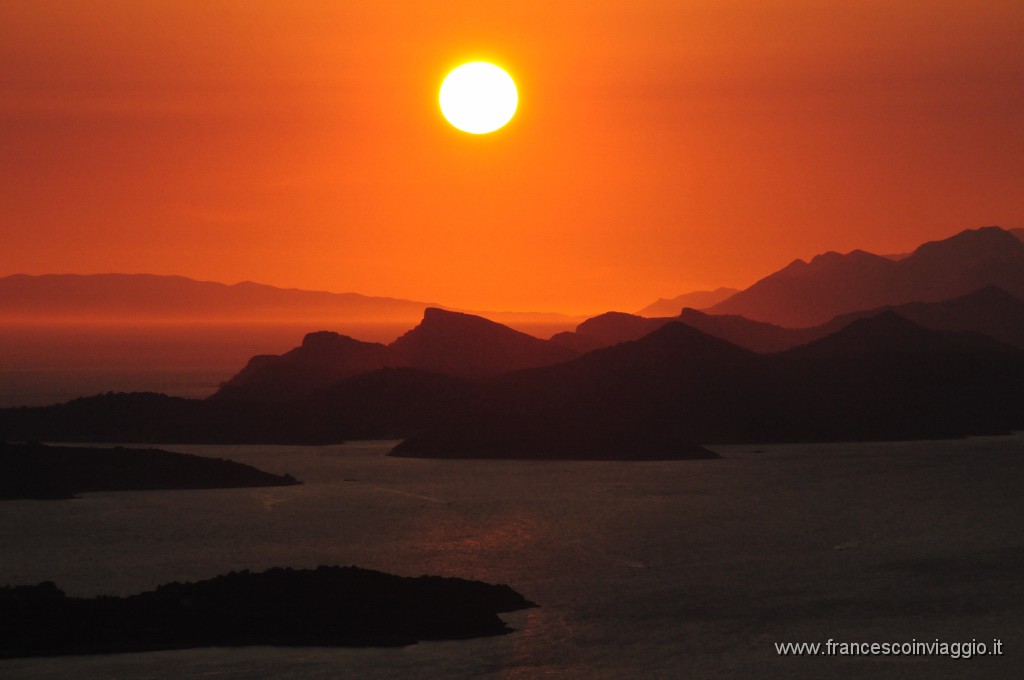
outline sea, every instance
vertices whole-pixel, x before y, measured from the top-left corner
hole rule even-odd
[[[586,462],[433,460],[387,457],[395,441],[352,442],[333,446],[163,446],[170,450],[226,458],[300,478],[301,486],[223,490],[91,493],[74,500],[0,502],[0,586],[52,581],[72,596],[129,595],[172,581],[205,579],[234,570],[351,564],[408,576],[436,574],[508,584],[541,607],[503,615],[513,633],[474,640],[426,642],[399,648],[209,648],[127,654],[2,660],[0,676],[6,679],[336,678],[441,679],[972,678],[1019,678],[1024,636],[1024,433],[1007,436],[926,442],[740,446],[716,446],[721,460],[664,462]],[[956,643],[961,653],[825,654],[829,640],[847,643]],[[779,654],[777,644],[821,643],[817,655]]]

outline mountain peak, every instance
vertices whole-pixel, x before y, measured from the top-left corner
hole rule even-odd
[[[319,331],[305,334],[302,345],[282,355],[261,355],[253,357],[243,370],[224,383],[213,399],[235,399],[247,401],[272,401],[294,398],[352,376],[384,367],[387,359],[387,349],[383,344],[364,342],[332,331]]]
[[[411,366],[430,371],[471,378],[486,377],[517,369],[547,365],[567,360],[577,355],[573,350],[526,334],[479,316],[432,307],[427,307],[420,324],[397,339],[389,347],[392,366]]]
[[[949,302],[964,301],[974,303],[998,303],[1019,306],[1024,305],[1024,301],[1009,293],[1002,288],[993,284],[989,284],[981,288],[974,292]]]
[[[330,331],[315,331],[305,335],[302,342],[302,346],[307,349],[314,349],[324,347],[333,346],[337,344],[345,337],[336,332]]]
[[[990,337],[975,333],[932,330],[918,324],[892,310],[885,310],[875,315],[855,320],[833,334],[794,349],[789,352],[798,356],[830,360],[862,356],[877,352],[884,352],[896,354],[919,354],[942,353],[967,349],[976,350],[997,350],[1006,346]]]
[[[474,314],[454,311],[438,307],[425,307],[420,326],[435,327],[456,325],[466,327],[476,327],[481,328],[490,327],[505,328],[513,332],[518,332],[504,325]]]
[[[458,312],[455,312],[438,307],[429,306],[424,309],[423,316],[423,321],[439,321],[448,318],[456,318],[462,316],[471,316],[466,314]]]
[[[980,228],[965,230],[947,239],[926,242],[914,250],[912,256],[932,255],[938,253],[953,253],[962,254],[966,251],[970,252],[981,251],[991,251],[1005,248],[1014,251],[1024,252],[1024,243],[1012,233],[997,226],[988,226]]]
[[[384,347],[377,343],[369,343],[331,331],[315,331],[305,335],[300,348],[291,351],[294,353],[298,353],[307,358],[330,356],[361,348],[372,348],[376,351]]]

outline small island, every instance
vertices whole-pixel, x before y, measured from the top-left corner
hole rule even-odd
[[[439,576],[404,577],[355,567],[321,566],[311,570],[276,568],[260,573],[236,572],[193,583],[170,583],[130,597],[75,598],[66,596],[54,583],[0,588],[0,658],[132,652],[212,646],[274,645],[279,646],[405,646],[424,640],[448,640],[497,635],[512,632],[497,614],[538,606],[507,586]]]
[[[296,485],[300,483],[290,475],[277,475],[237,462],[153,449],[107,448],[52,446],[35,443],[20,444],[0,443],[0,500],[23,499],[68,499],[78,493],[112,491],[230,488]]]

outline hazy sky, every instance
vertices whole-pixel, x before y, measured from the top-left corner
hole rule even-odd
[[[309,0],[0,0],[0,272],[146,272],[403,297],[480,309],[635,310],[656,298],[719,285],[744,286],[798,257],[859,247],[884,254],[982,225],[1024,226],[1024,3],[1019,0],[663,0],[360,2]],[[509,70],[520,88],[520,112],[502,132],[477,138],[450,128],[437,110],[436,92],[448,69],[471,59],[490,59]]]

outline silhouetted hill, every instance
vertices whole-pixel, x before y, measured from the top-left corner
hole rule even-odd
[[[428,307],[420,324],[387,347],[374,343],[365,343],[333,333],[320,332],[307,335],[302,346],[279,356],[259,356],[252,358],[245,369],[225,383],[212,398],[245,401],[285,401],[303,397],[353,376],[387,367],[414,368],[424,372],[467,378],[479,379],[518,369],[552,364],[574,357],[579,353],[550,341],[541,340],[480,317]]]
[[[727,299],[739,291],[733,288],[721,287],[712,291],[696,291],[680,295],[670,299],[661,298],[636,313],[645,317],[676,317],[684,307],[699,309],[710,307]]]
[[[636,340],[659,328],[673,319],[669,318],[650,318],[619,312],[609,312],[588,319],[578,325],[575,331],[556,334],[551,338],[551,342],[567,347],[581,353],[627,341]]]
[[[700,440],[689,419],[724,425],[727,414],[718,407],[726,394],[734,392],[733,382],[758,369],[759,356],[679,323],[670,323],[639,340],[597,350],[567,363],[505,375],[496,382],[494,401],[479,406],[465,418],[461,414],[419,436],[409,438],[395,449],[392,455],[411,456],[543,458],[562,457],[640,459],[701,458],[716,457],[693,442]],[[749,393],[733,395],[739,404],[755,395]],[[687,413],[688,418],[677,418],[677,411]],[[588,447],[596,452],[587,456]]]
[[[913,302],[933,302],[961,296],[989,285],[995,285],[1017,296],[1024,296],[1024,243],[1008,232],[997,227],[986,227],[965,231],[948,239],[923,244],[909,256],[898,261],[860,251],[842,255],[832,252],[817,256],[809,263],[799,260],[705,311],[713,315],[731,314],[790,327],[806,327],[824,323],[836,316],[857,311]]]
[[[856,249],[847,255],[831,252],[816,256],[809,263],[798,259],[779,271],[759,281],[725,301],[703,310],[712,315],[737,315],[754,320],[768,322],[789,327],[810,326],[824,322],[840,313],[877,307],[887,302],[888,284],[900,263]]]
[[[321,331],[305,335],[301,346],[281,355],[261,355],[252,358],[244,369],[222,385],[212,399],[283,400],[293,399],[333,384],[351,376],[383,368],[388,364],[388,350],[383,344],[362,342],[333,332]]]
[[[0,499],[29,498],[69,498],[76,493],[107,491],[228,488],[293,485],[298,483],[294,478],[266,473],[251,466],[230,461],[151,449],[142,450],[117,447],[112,449],[48,446],[33,444],[0,443]]]
[[[639,451],[649,439],[654,450],[662,450],[662,442],[733,443],[775,441],[830,441],[945,437],[997,433],[1024,426],[1024,352],[983,336],[929,331],[891,312],[853,323],[837,333],[785,353],[759,355],[678,323],[670,323],[642,339],[595,351],[565,364],[514,373],[499,379],[496,400],[464,418],[457,417],[403,443],[395,450],[398,455],[475,455],[530,450],[548,438],[570,440],[589,429],[595,439],[606,437],[619,446],[635,435]]]
[[[819,328],[803,329],[791,329],[764,322],[754,321],[738,315],[712,315],[693,309],[684,309],[677,320],[704,332],[755,352],[764,353],[778,352],[814,340],[828,333],[819,332]]]
[[[808,329],[801,329],[797,332],[812,333],[822,337],[847,325],[853,320],[876,315],[886,310],[890,310],[924,327],[936,330],[975,332],[1024,348],[1024,301],[995,286],[987,286],[979,290],[959,298],[929,303],[916,302],[853,313],[837,317],[822,326]]]
[[[314,570],[272,569],[261,573],[237,572],[194,583],[171,583],[134,596],[87,599],[68,597],[52,583],[0,588],[0,658],[47,655],[116,653],[212,646],[274,645],[279,646],[399,646],[423,640],[464,639],[512,632],[497,614],[538,606],[505,585],[433,576],[409,578],[353,567],[320,567]]]
[[[945,300],[975,291],[989,285],[994,285],[1014,295],[1024,297],[1024,243],[1008,232],[998,227],[985,227],[980,229],[964,231],[948,239],[923,244],[906,260],[901,261],[893,284],[896,294],[902,297],[889,302],[893,304],[909,302]]]
[[[389,361],[392,366],[414,367],[428,371],[463,377],[479,378],[496,375],[518,369],[552,364],[571,359],[577,353],[567,348],[517,331],[482,317],[428,307],[420,324],[399,338],[389,346]]]
[[[1014,351],[1006,345],[981,334],[962,332],[942,332],[930,330],[891,310],[886,310],[869,317],[854,320],[847,324],[839,331],[788,351],[790,356],[799,356],[804,359],[835,360],[874,354],[912,355],[919,356],[947,352],[957,352],[985,354],[995,357],[1005,354],[1013,355]]]
[[[927,330],[890,311],[877,316],[854,321],[835,334],[775,356],[787,375],[788,391],[779,397],[789,401],[790,419],[801,433],[800,437],[783,432],[782,439],[920,439],[1003,433],[1024,427],[1024,351],[978,334]]]

